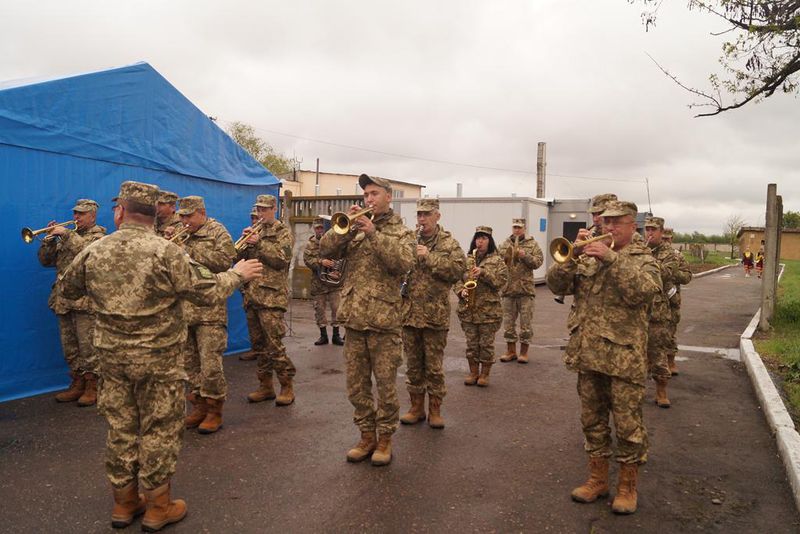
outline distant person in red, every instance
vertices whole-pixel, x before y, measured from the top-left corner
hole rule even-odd
[[[744,267],[745,273],[745,277],[749,277],[752,269],[754,265],[754,255],[748,247],[743,254],[742,263]]]
[[[757,273],[758,278],[761,279],[764,266],[764,255],[763,250],[759,250],[755,258],[755,269]]]

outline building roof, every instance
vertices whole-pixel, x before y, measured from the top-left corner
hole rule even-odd
[[[742,234],[748,232],[765,232],[765,227],[760,227],[746,226],[741,228],[737,233],[737,238],[741,237]],[[781,233],[800,233],[800,228],[783,228]]]
[[[403,181],[391,178],[376,176],[375,177],[383,178],[393,183],[408,185],[419,187],[426,187],[425,185],[411,182]],[[319,175],[333,175],[353,177],[355,182],[361,174],[355,174],[335,172],[326,172],[320,171]],[[298,169],[298,172],[316,174],[315,170]],[[291,172],[279,175],[279,178],[287,179],[291,176]]]

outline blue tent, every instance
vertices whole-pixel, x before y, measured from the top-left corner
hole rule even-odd
[[[181,196],[198,195],[205,197],[209,215],[221,221],[235,238],[249,222],[249,213],[257,193],[279,194],[280,182],[235,142],[146,62],[129,66],[59,79],[0,83],[0,208],[5,218],[1,237],[4,253],[0,259],[0,293],[5,301],[0,314],[0,401],[56,390],[67,383],[67,370],[60,346],[56,318],[46,305],[56,271],[39,266],[35,244],[25,244],[18,233],[23,226],[39,228],[51,220],[70,220],[76,198],[92,198],[99,202],[98,223],[113,231],[111,201],[122,181],[133,180],[154,183]],[[239,294],[229,300],[229,352],[241,351],[249,346]]]

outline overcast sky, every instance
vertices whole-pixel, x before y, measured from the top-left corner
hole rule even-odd
[[[322,171],[373,174],[426,185],[428,195],[455,196],[457,181],[464,184],[464,196],[535,196],[536,143],[546,141],[548,154],[547,197],[585,197],[612,191],[663,217],[677,230],[721,233],[727,217],[740,214],[748,224],[763,225],[767,183],[776,182],[786,210],[800,211],[799,102],[795,95],[782,95],[712,118],[693,118],[690,95],[666,78],[648,57],[648,53],[688,84],[705,87],[709,73],[718,68],[721,38],[709,35],[725,27],[713,17],[685,10],[686,1],[664,2],[656,29],[646,33],[640,19],[641,7],[622,0],[598,0],[302,1],[48,1],[1,0],[0,15],[5,23],[0,36],[0,80],[64,75],[147,61],[222,127],[234,120],[250,124],[278,150],[302,159],[302,168],[313,169],[318,156]],[[439,159],[473,166],[427,162]],[[372,150],[351,149],[314,140]],[[650,199],[643,179],[649,178]]]

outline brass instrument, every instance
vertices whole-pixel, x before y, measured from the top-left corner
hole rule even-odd
[[[32,243],[38,235],[49,231],[53,228],[59,226],[65,227],[71,225],[75,225],[77,229],[77,224],[75,220],[72,220],[60,223],[59,223],[39,229],[35,230],[25,227],[21,230],[21,234],[23,241],[27,244]]]
[[[554,301],[559,304],[564,304],[566,295],[558,295],[554,297]],[[593,225],[588,228],[589,234],[590,237],[594,237],[596,235],[597,227],[598,226]]]
[[[374,215],[373,211],[373,207],[369,206],[351,214],[343,212],[336,212],[331,217],[331,227],[336,234],[343,235],[350,233],[353,221],[362,216],[368,216],[371,220]]]
[[[190,236],[189,229],[189,225],[184,225],[171,236],[168,240],[173,243],[179,245],[183,245]]]
[[[323,266],[319,269],[318,277],[321,282],[332,287],[338,287],[343,283],[346,264],[346,259],[341,259],[337,260],[333,260],[334,264],[333,267],[328,268]]]
[[[516,262],[518,254],[519,246],[519,236],[514,236],[514,241],[511,247],[507,248],[505,255],[504,260],[506,264],[509,268],[513,268]]]
[[[237,252],[240,252],[248,247],[250,244],[245,241],[254,233],[260,232],[261,229],[264,224],[264,219],[259,219],[252,226],[250,231],[243,235],[234,243],[234,247]]]
[[[610,248],[614,249],[614,241],[611,233],[607,233],[602,235],[579,241],[572,243],[564,237],[560,237],[553,240],[549,246],[549,251],[554,260],[560,264],[575,260],[574,249],[583,247],[593,242],[611,238],[612,240]]]
[[[407,297],[409,292],[409,280],[411,273],[413,270],[413,265],[406,273],[400,287],[400,293],[403,298]],[[422,234],[422,226],[417,224],[415,235],[417,245],[421,244]],[[415,259],[414,266],[418,259],[418,255]]]
[[[464,297],[466,301],[466,308],[470,310],[474,308],[476,295],[477,280],[473,279],[468,279],[464,284],[463,289],[467,291],[467,295]],[[477,266],[477,251],[473,249],[473,258],[474,266]]]

